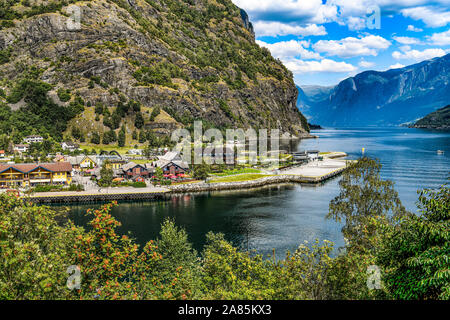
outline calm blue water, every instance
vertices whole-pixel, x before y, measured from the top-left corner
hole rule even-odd
[[[207,193],[174,197],[170,202],[152,202],[124,203],[113,209],[113,215],[123,224],[119,232],[126,233],[130,230],[139,243],[144,244],[149,240],[157,238],[162,221],[167,217],[174,218],[177,224],[187,230],[190,240],[199,251],[203,247],[206,233],[210,231],[224,233],[226,238],[238,246],[265,254],[271,254],[275,248],[277,257],[282,258],[286,250],[294,250],[305,240],[312,241],[316,238],[332,240],[338,246],[343,246],[343,240],[339,224],[325,219],[329,203],[339,192],[338,177],[319,186],[299,185],[287,185],[251,190]],[[379,158],[383,165],[382,177],[394,181],[402,201],[407,209],[416,212],[417,190],[423,188],[435,188],[446,182],[450,174],[450,133],[437,132],[405,128],[343,128],[321,130],[312,132],[320,139],[304,140],[290,147],[299,150],[318,149],[322,151],[345,151],[351,160],[361,156],[361,149],[365,147],[367,156]],[[87,220],[84,213],[91,205],[72,206],[70,216],[77,224],[84,225]],[[445,155],[437,155],[436,150],[445,150]]]

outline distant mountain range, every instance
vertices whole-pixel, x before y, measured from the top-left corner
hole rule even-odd
[[[418,121],[410,127],[418,128],[435,129],[450,130],[450,105],[446,106],[430,114],[423,118]]]
[[[394,69],[383,72],[371,71],[366,71],[344,80],[334,87],[308,86],[297,87],[299,91],[297,104],[301,112],[307,117],[309,122],[319,124],[323,126],[393,126],[408,123],[412,123],[432,112],[450,103],[450,53],[442,57],[429,60],[399,69]]]

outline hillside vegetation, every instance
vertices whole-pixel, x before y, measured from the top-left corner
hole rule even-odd
[[[415,123],[412,127],[417,128],[440,129],[450,129],[450,105],[442,108],[426,116]]]
[[[78,141],[102,141],[106,133],[106,142],[116,143],[114,136],[124,131],[127,143],[145,141],[149,131],[162,135],[170,133],[174,128],[191,126],[194,119],[202,120],[205,127],[229,128],[233,127],[278,128],[282,132],[298,136],[307,135],[309,130],[305,119],[296,108],[297,91],[291,73],[265,49],[255,44],[253,30],[242,11],[229,0],[170,0],[18,1],[6,0],[0,4],[0,116],[17,142],[24,135],[32,133],[48,134],[57,139],[72,135]],[[73,24],[78,12],[81,25]],[[50,128],[52,123],[58,123],[58,129]],[[38,90],[38,96],[29,95]]]

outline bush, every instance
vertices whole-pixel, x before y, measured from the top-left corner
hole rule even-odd
[[[68,90],[63,88],[59,88],[57,91],[58,99],[59,97],[60,101],[65,102],[69,101],[71,98],[70,90]]]
[[[71,184],[69,188],[67,189],[70,191],[83,191],[85,190],[83,186],[78,184]]]
[[[134,182],[133,184],[132,182],[132,187],[137,188],[146,188],[147,186],[145,182]]]

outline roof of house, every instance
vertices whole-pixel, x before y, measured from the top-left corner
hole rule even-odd
[[[188,166],[187,162],[180,160],[169,161],[159,159],[161,160],[156,161],[156,167],[163,168],[167,166],[172,163],[179,167],[183,169],[189,169],[189,164]]]
[[[172,161],[174,164],[183,169],[189,169],[189,164],[188,166],[187,162],[183,161]]]
[[[71,163],[73,165],[77,165],[81,163],[81,161],[86,157],[83,155],[79,155],[77,156],[69,156],[67,157],[67,161]]]
[[[16,148],[25,147],[29,147],[29,145],[27,144],[15,144],[14,147]]]
[[[62,160],[65,159],[65,156],[60,154],[57,154],[53,160],[56,161]]]
[[[61,143],[64,144],[70,147],[73,147],[78,148],[79,146],[78,144],[73,142],[68,141],[66,142]]]
[[[127,171],[137,166],[139,166],[144,167],[141,165],[139,165],[133,162],[130,162],[126,163],[126,164],[122,166],[122,170],[125,171]]]
[[[59,162],[57,163],[37,163],[39,164],[31,163],[9,164],[0,164],[0,172],[3,172],[11,168],[15,170],[23,173],[27,173],[35,170],[40,167],[49,171],[56,172],[72,172],[72,165],[68,162]]]
[[[180,160],[181,158],[179,154],[179,152],[173,151],[169,151],[164,155],[159,157],[160,160],[172,161],[175,160]]]

